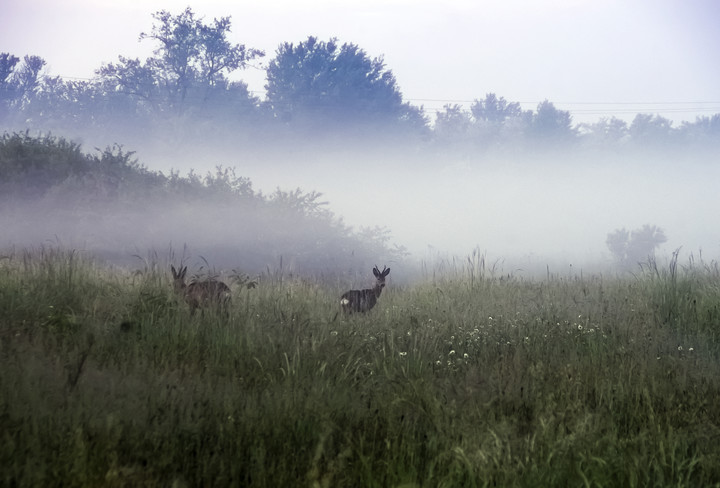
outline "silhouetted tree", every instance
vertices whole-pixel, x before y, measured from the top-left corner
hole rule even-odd
[[[633,120],[629,128],[629,133],[631,140],[635,143],[647,145],[652,144],[666,144],[672,140],[673,132],[672,121],[658,115],[644,114],[637,114]]]
[[[589,124],[581,124],[581,129],[583,133],[583,139],[588,143],[594,146],[609,147],[613,147],[618,145],[627,141],[629,137],[628,124],[624,121],[615,117],[602,117],[599,121]]]
[[[3,52],[0,56],[0,120],[6,119],[12,113],[16,119],[27,119],[29,115],[29,108],[35,102],[36,98],[42,87],[43,80],[42,71],[46,64],[45,60],[37,56],[24,56],[22,62],[17,57]]]
[[[708,144],[712,147],[716,147],[720,142],[720,113],[709,116],[697,117],[695,123],[687,122],[683,122],[679,130],[682,140],[687,143],[695,143]]]
[[[442,112],[437,112],[434,127],[434,131],[435,139],[443,144],[454,145],[461,143],[467,142],[473,137],[474,122],[470,114],[458,104],[444,106]]]
[[[529,134],[534,141],[544,144],[553,145],[572,142],[576,136],[576,131],[572,125],[572,117],[568,111],[558,110],[551,101],[545,100],[539,104],[536,112],[533,117],[532,124],[529,130]]]
[[[530,126],[532,119],[532,111],[523,111],[518,102],[509,102],[503,97],[498,97],[493,93],[488,93],[483,100],[476,100],[471,107],[471,111],[475,124],[475,134],[479,142],[486,145],[497,145],[505,143],[516,143],[521,141]]]
[[[187,9],[177,16],[163,10],[153,14],[155,22],[150,33],[140,33],[140,40],[149,39],[157,42],[158,46],[154,51],[154,56],[147,59],[144,63],[137,59],[131,59],[120,56],[118,64],[105,64],[98,73],[107,92],[118,91],[136,98],[151,107],[153,111],[172,109],[176,113],[182,113],[190,107],[201,107],[216,95],[232,91],[234,95],[247,100],[249,94],[246,84],[239,82],[230,83],[226,75],[236,70],[245,68],[249,62],[265,55],[261,50],[247,48],[243,45],[230,43],[227,39],[231,24],[229,17],[224,17],[207,24],[196,18],[191,9]]]
[[[382,58],[371,58],[355,44],[347,43],[340,46],[335,38],[323,43],[313,36],[298,44],[284,43],[277,49],[276,56],[269,64],[267,70],[267,103],[274,116],[281,121],[294,123],[295,128],[319,129],[339,131],[361,127],[383,130],[391,126],[418,129],[425,127],[425,121],[420,110],[404,102],[393,73],[386,68]]]
[[[508,119],[521,116],[522,110],[519,103],[515,102],[510,103],[503,97],[498,97],[493,93],[488,93],[484,100],[475,100],[470,110],[473,116],[477,122],[485,122],[496,125],[502,124]]]
[[[14,70],[20,59],[8,53],[0,53],[0,122],[4,121],[8,116],[13,103],[17,96],[17,85],[14,79]]]
[[[630,232],[623,228],[615,231],[607,235],[606,244],[617,264],[623,268],[631,268],[639,263],[644,262],[653,256],[656,248],[668,240],[662,229],[654,225],[646,225]]]

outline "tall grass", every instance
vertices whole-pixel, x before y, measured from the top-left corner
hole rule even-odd
[[[235,286],[229,315],[209,309],[194,315],[174,294],[166,266],[152,264],[137,272],[105,268],[73,250],[42,249],[8,253],[0,261],[0,484],[9,486],[556,486],[720,485],[720,374],[717,333],[720,322],[720,298],[717,266],[693,262],[679,267],[676,257],[666,269],[653,262],[634,278],[549,276],[537,281],[497,275],[479,255],[432,270],[418,283],[400,290],[389,285],[373,312],[346,317],[338,313],[339,287],[266,273],[254,289]]]

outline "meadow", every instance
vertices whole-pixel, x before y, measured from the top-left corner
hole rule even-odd
[[[173,292],[169,263],[147,261],[135,269],[113,268],[73,250],[43,248],[7,251],[0,256],[0,486],[308,486],[312,487],[639,486],[720,486],[720,267],[715,262],[648,262],[631,275],[553,276],[531,279],[493,272],[478,254],[427,269],[416,283],[394,286],[391,278],[376,307],[368,313],[344,317],[338,306],[343,283],[296,277],[275,269],[258,276],[255,288],[230,282],[233,296],[228,314],[210,309],[193,314]]]

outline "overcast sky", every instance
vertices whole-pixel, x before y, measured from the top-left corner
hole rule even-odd
[[[465,0],[426,1],[422,0],[271,0],[253,1],[205,0],[197,3],[186,0],[3,0],[0,19],[0,52],[40,55],[47,61],[49,74],[88,79],[103,63],[116,61],[118,55],[147,58],[153,46],[151,41],[138,42],[139,33],[151,29],[153,12],[164,9],[177,14],[188,6],[208,21],[221,16],[232,17],[232,41],[267,51],[266,64],[281,42],[299,42],[314,34],[323,40],[333,37],[360,45],[371,57],[382,56],[393,72],[406,99],[431,111],[454,101],[466,105],[490,92],[533,109],[546,98],[559,108],[573,111],[574,121],[595,121],[603,116],[613,115],[630,120],[637,112],[658,113],[677,122],[720,112],[720,2],[713,0],[608,0],[598,1],[558,0],[540,1],[506,0],[494,2]],[[240,76],[262,96],[264,71],[249,69]]]

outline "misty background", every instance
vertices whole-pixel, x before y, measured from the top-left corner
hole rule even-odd
[[[665,257],[678,248],[715,260],[720,250],[720,231],[713,221],[720,201],[716,187],[719,180],[720,112],[678,123],[656,114],[637,113],[628,121],[613,116],[581,123],[547,99],[531,110],[496,93],[479,93],[471,104],[450,103],[433,112],[406,100],[390,67],[352,42],[312,37],[279,45],[274,54],[228,41],[232,18],[201,19],[190,8],[179,12],[160,11],[153,15],[152,29],[140,35],[141,42],[154,46],[153,54],[144,60],[119,55],[116,62],[101,65],[91,80],[63,79],[48,72],[46,59],[22,53],[0,53],[0,128],[4,133],[0,158],[2,200],[0,246],[37,246],[51,241],[92,251],[119,262],[151,248],[204,256],[213,265],[257,271],[280,263],[303,272],[366,272],[375,264],[400,266],[420,260],[450,259],[480,252],[507,272],[529,272],[550,263],[558,269],[599,269],[617,263],[606,243],[610,232],[656,224],[668,238],[649,248]],[[265,94],[254,93],[237,75],[261,59],[265,64]]]

